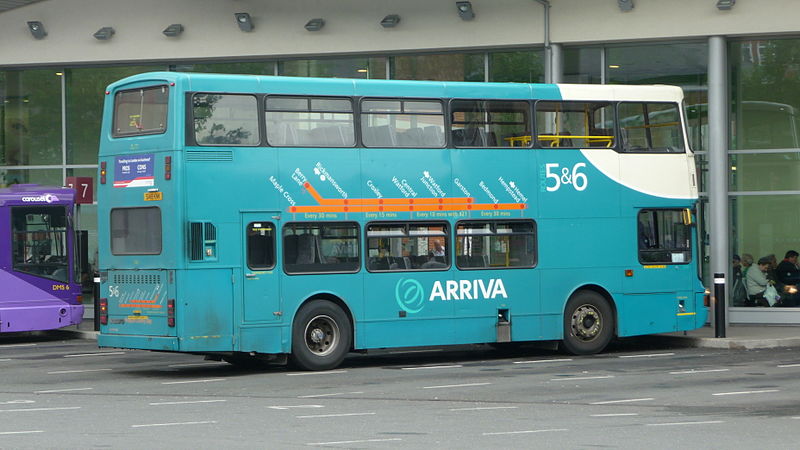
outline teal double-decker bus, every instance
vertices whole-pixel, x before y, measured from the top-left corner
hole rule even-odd
[[[100,346],[205,354],[237,364],[288,357],[301,369],[324,370],[339,366],[348,352],[393,347],[560,340],[565,350],[579,355],[601,352],[612,338],[693,329],[705,325],[704,289],[699,277],[694,211],[698,195],[694,156],[687,142],[681,90],[675,87],[429,82],[300,78],[159,72],[136,75],[111,84],[106,92],[99,165]]]

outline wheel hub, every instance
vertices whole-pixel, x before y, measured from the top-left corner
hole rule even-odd
[[[589,341],[597,337],[600,333],[602,329],[602,319],[598,310],[591,305],[583,305],[575,310],[575,312],[572,317],[572,329],[575,336],[580,339],[585,341]]]

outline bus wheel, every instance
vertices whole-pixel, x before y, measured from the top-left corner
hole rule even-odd
[[[344,312],[337,305],[325,300],[313,300],[300,309],[293,322],[292,337],[292,350],[291,359],[294,365],[305,370],[328,370],[337,367],[343,360],[350,348],[352,332],[349,320]]]
[[[595,354],[603,350],[613,337],[614,319],[612,310],[607,300],[601,294],[591,291],[580,291],[572,296],[567,304],[564,317],[564,338],[561,345],[567,352],[577,355]]]

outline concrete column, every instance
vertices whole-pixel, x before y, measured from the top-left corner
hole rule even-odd
[[[728,115],[729,109],[727,69],[727,49],[725,37],[712,35],[709,39],[708,87],[708,123],[709,143],[708,156],[709,178],[708,188],[709,202],[709,227],[711,251],[710,269],[711,273],[724,273],[728,280],[730,262],[729,251],[729,218],[728,185],[729,169],[728,152],[729,120]]]
[[[563,81],[563,49],[561,44],[556,44],[550,43],[550,78],[552,83],[559,83]]]

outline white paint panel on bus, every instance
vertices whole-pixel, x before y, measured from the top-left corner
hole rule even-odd
[[[683,99],[683,93],[680,87],[664,85],[651,85],[639,86],[572,84],[557,84],[563,100],[606,101],[637,101],[660,102],[675,102],[680,103]]]
[[[587,149],[580,152],[599,170],[605,175],[624,186],[642,193],[659,197],[680,199],[697,197],[697,189],[691,178],[692,171],[689,166],[691,160],[685,153],[667,154],[621,154],[611,150]]]

